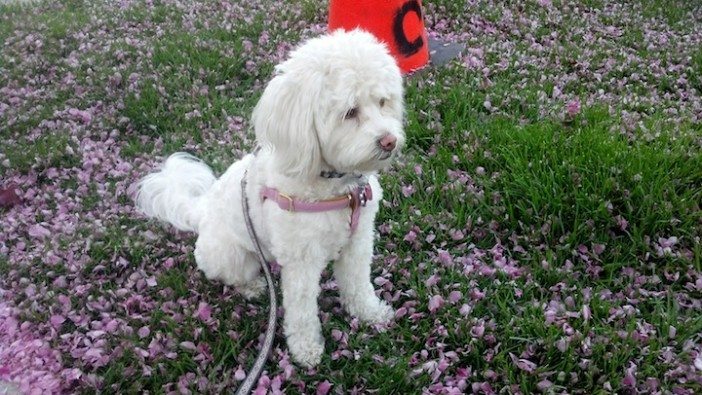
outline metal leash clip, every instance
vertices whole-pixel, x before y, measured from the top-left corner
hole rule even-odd
[[[359,198],[361,206],[365,207],[366,206],[368,201],[373,199],[372,198],[372,189],[370,186],[370,184],[366,184],[363,189],[359,192]]]

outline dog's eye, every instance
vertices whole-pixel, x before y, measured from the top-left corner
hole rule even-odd
[[[384,107],[385,103],[386,103],[386,99],[382,98],[381,100],[380,98],[379,104],[381,108]]]
[[[355,118],[358,114],[358,107],[355,107],[351,109],[347,111],[347,112],[345,115],[345,119],[350,119]]]

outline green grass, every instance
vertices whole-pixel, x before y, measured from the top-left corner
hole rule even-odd
[[[643,15],[650,18],[655,17],[661,18],[673,28],[684,28],[690,16],[699,13],[701,7],[699,3],[695,2],[679,1],[670,2],[658,0],[640,0],[643,13]]]
[[[72,145],[67,134],[60,133],[44,135],[33,141],[29,141],[22,139],[15,145],[15,149],[9,150],[5,153],[13,168],[27,173],[31,168],[36,168],[40,169],[54,167],[71,167],[79,164],[79,158],[75,155],[67,152],[67,148]]]
[[[692,54],[692,60],[688,76],[690,83],[696,90],[702,94],[702,48]]]
[[[497,195],[500,202],[485,198],[466,208],[457,196],[437,190],[430,194],[424,194],[406,205],[421,210],[422,214],[438,213],[449,207],[455,212],[455,222],[451,225],[460,226],[467,216],[482,217],[487,223],[491,218],[504,225],[504,232],[517,230],[548,244],[598,242],[622,243],[617,258],[627,260],[643,256],[649,249],[643,242],[645,235],[668,234],[674,231],[685,236],[689,244],[699,230],[700,213],[698,203],[702,197],[702,156],[694,149],[696,132],[691,124],[677,130],[671,125],[661,125],[654,116],[648,123],[666,128],[656,140],[629,142],[625,136],[611,133],[610,128],[619,122],[602,109],[589,109],[570,125],[543,121],[522,126],[505,117],[487,117],[480,104],[484,97],[469,86],[458,85],[442,91],[442,104],[436,108],[436,117],[443,123],[443,144],[437,146],[435,156],[420,158],[420,162],[433,178],[416,177],[408,170],[401,182],[412,183],[420,191],[433,184],[442,185],[448,182],[447,171],[451,169],[472,172],[480,165],[487,173],[499,175],[475,182],[484,185],[486,197]],[[435,132],[422,126],[436,119],[414,119],[410,114],[411,120],[408,130],[409,146],[426,150],[435,140]],[[422,108],[424,92],[409,87],[410,101]],[[619,214],[631,223],[625,232],[617,230],[614,218]],[[464,147],[457,146],[455,134],[459,130],[468,131],[460,140]],[[537,230],[550,222],[550,232],[542,237]],[[461,147],[457,164],[452,158]],[[515,113],[525,114],[523,109],[513,109]],[[426,204],[418,204],[423,198]]]
[[[699,247],[695,240],[702,230],[699,203],[702,199],[702,156],[697,148],[698,130],[693,124],[673,125],[654,113],[645,124],[658,132],[657,137],[633,140],[610,130],[621,121],[603,108],[589,108],[569,123],[533,119],[524,108],[507,108],[508,116],[489,116],[481,105],[486,96],[469,81],[449,70],[438,73],[435,89],[409,82],[408,101],[417,111],[409,111],[408,140],[416,155],[411,162],[422,164],[423,176],[417,176],[410,165],[399,176],[385,177],[386,199],[398,204],[392,213],[381,212],[381,219],[397,224],[390,239],[400,240],[413,224],[426,233],[435,232],[438,240],[450,240],[446,230],[480,219],[472,236],[482,229],[483,238],[474,237],[469,241],[486,249],[515,235],[531,245],[523,255],[515,256],[539,287],[517,280],[523,291],[521,301],[538,301],[547,296],[543,291],[559,283],[575,288],[591,287],[593,294],[606,290],[614,292],[630,290],[634,281],[620,276],[624,268],[638,265],[654,252],[647,237],[677,235],[686,246],[696,252],[692,260],[664,257],[636,269],[643,275],[701,267]],[[518,355],[528,346],[537,349],[539,372],[582,373],[571,347],[564,353],[554,347],[562,331],[544,323],[543,310],[514,301],[513,286],[496,286],[493,279],[478,279],[478,287],[491,290],[490,302],[476,305],[472,316],[493,318],[502,350],[489,365],[481,357],[489,347],[477,343],[463,362],[476,370],[493,369],[504,373],[526,393],[536,392],[537,377],[515,370],[508,352]],[[634,331],[633,324],[606,322],[612,308],[621,307],[621,301],[605,302],[592,299],[593,320],[570,323],[581,333],[591,332],[611,340],[592,349],[592,364],[584,372],[586,379],[577,383],[552,381],[569,389],[599,388],[607,380],[617,384],[624,376],[623,368],[633,359],[640,360],[647,375],[660,378],[672,366],[658,363],[654,355],[670,342],[666,335],[669,325],[679,328],[676,339],[691,339],[702,324],[702,317],[691,316],[672,299],[643,306],[638,317],[655,326],[659,335],[648,343],[648,353],[642,357],[634,340],[617,336],[619,330]],[[579,244],[605,243],[607,249],[600,257],[603,270],[596,276],[585,275],[586,265],[572,256]],[[466,171],[483,193],[458,188],[450,191],[430,188],[451,183],[448,171]],[[427,300],[436,290],[426,289],[421,280],[433,272],[431,265],[412,285],[420,300]],[[402,257],[414,257],[413,262],[426,262],[428,257],[401,244],[395,252]],[[682,291],[679,283],[645,286],[652,291]],[[406,341],[411,344],[413,334],[431,329],[401,325]],[[558,270],[568,258],[575,262],[574,273],[566,278]],[[409,200],[400,195],[401,185],[412,184],[417,191]],[[448,242],[443,246],[457,255],[464,253],[464,244]],[[464,336],[451,341],[445,340],[448,349],[464,347]],[[427,97],[441,98],[433,111],[418,111],[430,107]],[[466,281],[459,275],[449,275],[445,283],[461,283]],[[624,217],[629,224],[624,231],[617,225],[616,216]],[[452,322],[457,312],[445,313],[446,322]],[[485,175],[476,175],[476,167],[484,167]],[[442,129],[425,127],[440,122]],[[551,264],[547,270],[541,267],[542,260]],[[488,229],[491,221],[500,225],[495,229]],[[444,229],[435,227],[439,217]],[[515,123],[515,117],[529,121]],[[583,303],[578,294],[575,305]],[[501,90],[499,80],[493,87]]]
[[[163,137],[166,142],[164,153],[177,150],[192,138],[197,143],[202,142],[202,136],[190,131],[203,129],[200,125],[215,126],[224,123],[224,114],[246,116],[259,94],[252,94],[251,90],[258,76],[245,71],[246,58],[229,55],[224,51],[242,52],[242,39],[255,40],[263,28],[260,18],[255,18],[250,25],[242,25],[233,33],[217,28],[208,30],[200,37],[184,34],[175,34],[157,42],[152,59],[154,71],[166,77],[158,83],[151,79],[143,81],[138,92],[127,94],[122,112],[140,134]],[[259,75],[269,75],[273,65],[265,65],[258,70]],[[206,93],[201,94],[193,91],[195,87],[208,89]],[[187,115],[196,109],[200,115],[191,118]],[[221,90],[224,85],[227,89]]]
[[[11,271],[11,267],[6,256],[2,255],[0,255],[0,275],[4,276],[8,276],[10,269]]]
[[[612,226],[611,221],[612,214],[639,219],[630,231],[640,235],[663,233],[672,230],[674,218],[686,218],[683,228],[693,228],[697,219],[693,214],[695,201],[699,201],[700,191],[694,189],[702,180],[698,171],[701,162],[699,156],[689,157],[687,150],[692,138],[653,144],[630,144],[624,137],[611,134],[608,129],[611,121],[605,112],[595,110],[585,115],[589,125],[575,128],[541,124],[517,129],[500,122],[485,128],[491,145],[485,148],[495,155],[488,160],[472,161],[471,165],[482,164],[490,172],[499,172],[503,174],[494,185],[494,191],[500,193],[507,208],[507,223],[510,228],[543,224],[550,218],[558,218],[561,229],[554,228],[553,240],[563,235],[566,228],[574,240],[587,240],[588,232],[585,221],[595,220],[595,228],[605,231]],[[611,202],[613,214],[605,209],[605,202]],[[667,146],[671,151],[663,153],[661,145]],[[601,234],[601,239],[609,239],[608,234]]]

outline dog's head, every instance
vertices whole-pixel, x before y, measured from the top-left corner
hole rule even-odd
[[[310,40],[292,52],[289,59],[276,67],[274,77],[267,86],[253,113],[253,121],[258,142],[273,147],[277,164],[282,173],[295,177],[315,177],[324,169],[342,172],[368,172],[385,168],[399,151],[405,140],[402,124],[404,112],[402,78],[399,68],[385,46],[369,33],[358,30],[348,32],[340,31]]]

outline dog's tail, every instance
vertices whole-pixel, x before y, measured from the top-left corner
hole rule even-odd
[[[197,231],[197,227],[200,216],[200,208],[199,199],[212,185],[216,179],[211,169],[196,157],[186,153],[175,153],[168,158],[159,171],[150,174],[139,181],[135,198],[137,207],[148,216],[168,222],[180,230]]]

